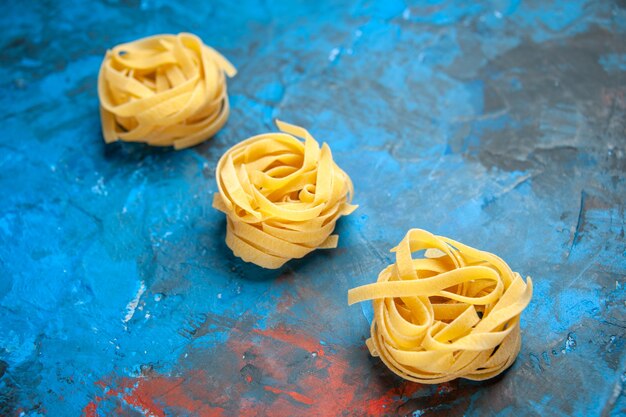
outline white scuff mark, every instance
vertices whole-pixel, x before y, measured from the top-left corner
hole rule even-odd
[[[503,17],[502,13],[496,10],[495,12],[494,10],[494,15],[497,19],[501,19]]]
[[[127,304],[126,309],[126,314],[123,320],[124,324],[131,320],[134,315],[138,305],[141,297],[146,290],[146,287],[144,281],[140,281],[140,286],[134,298]]]
[[[333,48],[330,53],[328,59],[331,62],[335,61],[340,52],[339,48]]]
[[[355,36],[358,38],[360,38],[362,35],[362,31],[360,30],[356,30],[355,32]]]
[[[100,177],[97,181],[95,185],[91,187],[91,189],[92,193],[105,196],[109,194],[104,183],[104,177]]]
[[[409,20],[409,19],[411,15],[411,10],[408,8],[407,8],[403,11],[402,16],[404,20]]]

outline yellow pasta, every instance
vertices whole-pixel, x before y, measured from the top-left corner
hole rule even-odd
[[[335,248],[339,237],[331,235],[340,216],[350,214],[358,207],[351,204],[353,186],[349,176],[333,162],[330,148],[325,143],[320,147],[317,141],[303,128],[278,121],[277,125],[282,133],[266,133],[244,140],[227,151],[218,162],[216,177],[219,192],[214,195],[213,206],[227,215],[226,243],[236,256],[265,268],[272,269],[278,268],[290,259],[303,257],[317,248]]]
[[[98,89],[103,136],[106,143],[119,140],[131,142],[142,142],[155,146],[173,146],[176,150],[193,146],[210,138],[226,123],[229,113],[229,107],[225,74],[231,77],[237,73],[232,64],[216,51],[204,44],[196,35],[186,33],[175,35],[156,35],[116,46],[107,52],[100,69],[98,80]]]
[[[371,338],[365,342],[372,356],[378,356],[390,370],[405,379],[421,383],[434,384],[461,378],[483,380],[496,376],[512,365],[520,349],[521,341],[519,322],[521,314],[532,298],[532,281],[529,276],[526,282],[502,260],[493,254],[472,248],[450,239],[432,234],[420,229],[412,229],[393,251],[396,255],[396,262],[383,270],[375,283],[351,289],[348,294],[349,305],[372,299],[375,315],[371,327]],[[425,250],[424,258],[413,258],[412,253]]]

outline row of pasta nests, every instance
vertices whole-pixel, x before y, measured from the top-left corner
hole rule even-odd
[[[381,272],[376,283],[349,290],[349,304],[372,299],[374,307],[371,336],[366,343],[371,354],[380,358],[388,368],[403,378],[422,383],[439,383],[458,378],[481,380],[496,376],[511,366],[521,348],[519,320],[532,295],[532,279],[525,281],[497,256],[419,229],[412,229],[395,249],[396,261]],[[218,189],[212,204],[227,216],[226,243],[236,256],[265,268],[278,269],[291,259],[303,257],[315,249],[337,247],[338,236],[333,233],[338,219],[353,212],[357,206],[351,204],[354,189],[350,178],[335,162],[328,144],[320,145],[304,128],[277,121],[280,132],[262,134],[240,142],[227,151],[218,162],[216,173]],[[226,78],[236,75],[236,69],[220,54],[192,34],[182,33],[178,35],[159,35],[116,46],[105,55],[98,80],[103,136],[107,143],[119,140],[180,149],[198,144],[214,135],[226,123],[229,113]],[[425,250],[425,257],[413,259],[413,253]]]

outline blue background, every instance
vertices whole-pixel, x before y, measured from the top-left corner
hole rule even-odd
[[[625,1],[495,1],[480,3],[453,1],[275,1],[67,1],[2,2],[0,72],[0,416],[349,415],[504,415],[619,415],[625,412],[626,262],[625,216],[626,190],[626,7]],[[489,382],[456,381],[434,387],[409,384],[394,377],[363,348],[369,329],[367,306],[346,306],[347,289],[372,281],[392,259],[389,251],[411,227],[419,227],[501,255],[516,271],[534,278],[535,295],[522,317],[523,346],[515,365],[503,375]],[[216,160],[227,148],[249,136],[274,129],[274,117],[300,125],[331,146],[337,163],[354,179],[358,211],[338,223],[339,249],[316,252],[275,272],[241,263],[224,245],[224,216],[211,208]],[[100,132],[96,78],[105,49],[149,34],[194,32],[229,58],[240,71],[229,83],[232,113],[226,126],[213,140],[181,152],[128,144],[104,145]]]

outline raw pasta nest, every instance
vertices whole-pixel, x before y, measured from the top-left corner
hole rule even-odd
[[[226,243],[236,256],[265,268],[273,269],[278,268],[291,259],[300,258],[318,248],[333,248],[337,246],[338,235],[331,235],[340,216],[349,214],[358,207],[350,204],[354,187],[349,177],[333,160],[330,148],[325,143],[320,147],[317,141],[303,128],[278,121],[277,126],[284,133],[269,133],[256,136],[240,142],[225,153],[218,163],[216,176],[219,192],[214,195],[213,206],[227,215]]]
[[[348,294],[349,304],[373,299],[375,317],[371,326],[371,338],[365,341],[372,356],[379,356],[386,366],[402,378],[422,383],[435,384],[458,378],[484,380],[498,375],[513,363],[520,349],[521,341],[519,322],[521,313],[530,301],[532,294],[532,281],[529,276],[526,282],[503,261],[493,254],[475,249],[450,239],[412,228],[394,250],[397,261],[383,270],[375,283],[352,289]],[[424,257],[414,259],[411,254],[425,249]]]
[[[98,86],[103,136],[107,143],[117,141],[142,142],[156,146],[173,146],[176,150],[193,146],[212,137],[226,123],[229,113],[229,107],[225,74],[232,78],[236,73],[235,67],[220,54],[203,43],[196,35],[186,33],[175,35],[156,35],[116,46],[107,52],[99,71]]]

